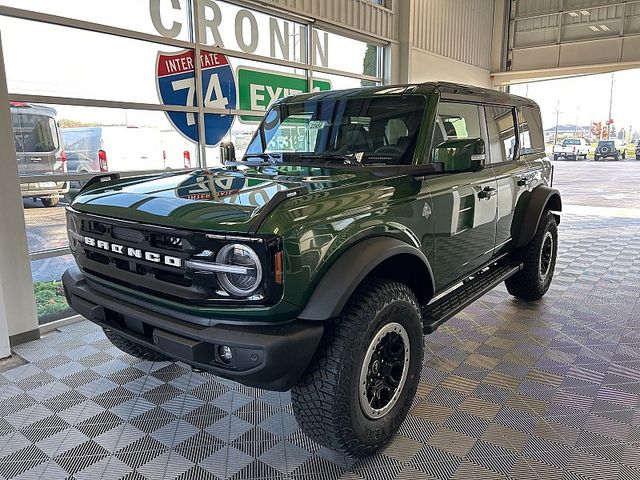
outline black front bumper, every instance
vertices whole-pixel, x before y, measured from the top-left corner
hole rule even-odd
[[[94,323],[136,343],[190,365],[249,386],[278,391],[285,391],[291,388],[309,364],[321,339],[324,327],[322,323],[296,320],[282,325],[240,325],[218,324],[211,326],[203,326],[181,319],[181,313],[164,314],[127,302],[91,288],[86,278],[76,269],[68,269],[62,278],[66,299],[71,308]],[[233,360],[228,364],[224,363],[219,354],[219,346],[229,346],[233,353]]]

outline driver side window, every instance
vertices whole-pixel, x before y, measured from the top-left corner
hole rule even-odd
[[[476,138],[482,138],[480,123],[480,114],[478,105],[449,102],[440,102],[436,119],[432,144],[432,162],[446,162],[452,159],[438,159],[438,146],[446,141],[453,140]],[[445,171],[453,169],[451,166],[445,165]]]

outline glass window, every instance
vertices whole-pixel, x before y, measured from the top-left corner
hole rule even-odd
[[[339,70],[346,72],[381,77],[379,62],[381,50],[379,46],[371,44],[333,33],[314,28],[311,35],[311,48],[313,65]],[[340,52],[350,52],[346,56]]]
[[[475,105],[449,102],[441,102],[439,106],[434,130],[432,146],[433,146],[432,162],[436,163],[440,161],[445,161],[439,158],[439,153],[438,146],[444,142],[450,140],[473,138],[481,138],[481,133],[479,107]],[[455,170],[455,168],[447,168],[447,170]]]
[[[439,106],[434,135],[434,140],[433,144],[437,147],[441,143],[447,140],[471,138],[477,138],[481,137],[479,114],[479,110],[477,106],[469,104],[441,102]]]
[[[106,2],[99,0],[66,0],[62,1],[42,0],[0,0],[0,5],[12,7],[111,26],[183,40],[190,40],[190,23],[189,0],[110,0]],[[63,48],[67,45],[53,42]]]
[[[72,254],[66,255],[32,261],[31,266],[32,276],[39,324],[41,325],[65,318],[76,314],[68,305],[65,298],[61,279],[64,272],[75,264]]]
[[[515,140],[515,129],[513,109],[512,108],[493,106],[487,106],[485,109],[487,121],[489,142],[490,160],[492,164],[514,160]]]
[[[26,113],[13,113],[13,121],[14,139],[17,151],[42,153],[55,151],[59,146],[58,133],[56,123],[53,117],[34,113],[24,112]]]
[[[542,122],[539,110],[531,107],[521,107],[518,112],[518,117],[520,137],[520,154],[544,153],[545,150],[544,145]]]
[[[421,96],[402,97],[388,96],[357,98],[345,98],[338,96],[331,96],[322,100],[277,105],[267,113],[259,135],[255,136],[248,150],[250,154],[276,154],[285,161],[294,161],[299,159],[324,161],[335,159],[349,163],[407,165],[412,163],[416,140],[425,107],[425,99]]]

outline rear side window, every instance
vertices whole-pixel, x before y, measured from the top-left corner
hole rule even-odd
[[[489,141],[490,163],[494,164],[514,160],[516,142],[514,108],[494,106],[487,106],[485,108]]]
[[[30,152],[51,152],[59,148],[59,142],[57,128],[55,120],[51,117],[44,115],[19,113],[14,115],[13,123],[14,133],[14,138],[17,151]]]
[[[545,153],[541,115],[537,109],[530,107],[520,107],[518,115],[520,138],[520,154]]]
[[[480,114],[478,105],[448,102],[440,102],[435,125],[432,143],[432,162],[439,162],[438,155],[438,146],[444,142],[449,140],[453,140],[473,138],[478,138],[482,137],[480,125]]]

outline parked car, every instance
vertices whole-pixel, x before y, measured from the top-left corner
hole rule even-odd
[[[57,123],[57,113],[55,109],[45,106],[20,102],[10,102],[10,109],[19,174],[21,177],[41,175],[59,175],[67,173],[66,156],[63,148]],[[39,199],[45,207],[52,207],[57,205],[60,198],[70,189],[67,181],[50,181],[21,183],[21,197]]]
[[[640,160],[640,141],[639,141],[636,146],[635,151],[635,156],[636,160]]]
[[[594,156],[594,161],[604,160],[608,158],[612,158],[615,160],[626,159],[626,143],[622,140],[616,138],[609,140],[601,140],[598,144]]]
[[[184,168],[182,159],[167,159],[160,133],[156,128],[148,127],[116,126],[99,126],[95,127],[62,128],[62,135],[69,161],[69,172],[77,173],[157,170],[167,168]]]
[[[393,437],[413,404],[423,361],[423,333],[429,333],[503,281],[511,295],[529,301],[540,299],[551,285],[557,253],[560,193],[552,188],[553,168],[546,156],[539,108],[533,101],[497,91],[447,83],[426,83],[418,85],[375,87],[291,96],[273,103],[240,160],[221,168],[121,179],[115,173],[97,177],[82,189],[66,213],[70,246],[79,268],[70,268],[62,277],[68,305],[103,328],[114,346],[146,360],[174,359],[251,387],[291,392],[294,415],[305,434],[321,445],[359,457],[376,452]]]
[[[567,138],[559,145],[555,145],[553,149],[553,160],[568,159],[576,160],[580,158],[587,159],[589,151],[589,145],[584,138]]]

